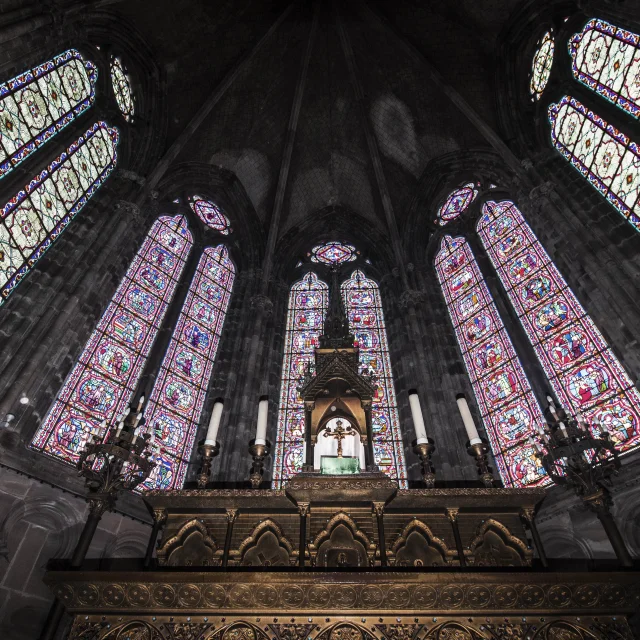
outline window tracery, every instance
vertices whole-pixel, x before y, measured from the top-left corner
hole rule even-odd
[[[640,36],[615,26],[603,20],[593,19],[588,22],[580,33],[576,33],[569,41],[569,51],[572,61],[572,73],[577,80],[636,118],[640,116]]]
[[[23,161],[93,104],[97,79],[97,69],[91,61],[85,60],[77,50],[70,49],[0,85],[0,178],[8,174],[12,169]]]
[[[355,261],[357,257],[357,252],[354,246],[342,242],[332,241],[313,247],[310,254],[312,262],[328,264],[336,264]]]
[[[528,380],[470,248],[465,238],[445,236],[435,260],[435,266],[457,339],[500,474],[506,486],[522,487],[540,485],[548,480],[527,439],[545,422]]]
[[[564,96],[559,103],[550,105],[548,115],[551,126],[551,138],[555,147],[589,182],[597,190],[633,225],[635,229],[640,231],[640,152],[638,145],[572,97]]]
[[[497,202],[490,201],[484,204],[477,231],[543,368],[558,398],[575,413],[584,415],[588,424],[598,423],[605,426],[622,453],[640,445],[640,394],[602,335],[577,299],[516,206],[510,201]]]
[[[222,212],[216,204],[199,196],[196,195],[188,197],[188,201],[191,208],[202,221],[206,225],[211,228],[218,231],[224,235],[228,235],[232,231],[230,221]]]
[[[117,105],[120,111],[127,122],[131,122],[133,118],[135,110],[135,103],[130,79],[120,58],[112,55],[110,63],[110,73],[112,86]]]
[[[147,481],[143,485],[145,489],[180,489],[183,484],[220,339],[235,276],[235,268],[224,245],[204,249],[177,324],[152,391],[147,411],[146,423],[148,432],[154,433],[161,448],[156,467]]]
[[[37,175],[3,207],[0,228],[0,306],[19,283],[100,187],[114,169],[117,161],[118,130],[101,121],[95,124],[47,167]]]
[[[143,368],[175,290],[193,242],[184,217],[162,216],[156,220],[103,315],[30,445],[35,449],[68,462],[75,463],[91,432],[102,438],[105,434],[104,420],[111,425],[121,415],[131,400]]]
[[[548,83],[550,77],[553,61],[555,45],[552,29],[543,35],[533,56],[530,81],[530,91],[533,100],[539,100],[543,93]]]
[[[314,351],[323,328],[328,302],[328,286],[313,273],[309,273],[291,287],[287,318],[282,373],[282,382],[279,406],[277,432],[273,470],[273,481],[275,488],[280,488],[284,482],[300,471],[304,460],[305,440],[305,417],[304,404],[297,391],[299,380],[309,365],[312,372],[315,366]]]
[[[472,182],[465,184],[451,193],[440,208],[438,212],[436,222],[441,226],[443,226],[459,217],[465,211],[478,195],[478,185]]]
[[[379,288],[376,282],[366,277],[362,271],[356,269],[351,277],[342,284],[341,289],[351,331],[354,335],[359,349],[360,373],[373,373],[377,387],[374,396],[371,410],[374,454],[376,463],[382,471],[398,482],[401,488],[406,488],[406,470],[395,391],[393,383],[386,329]]]

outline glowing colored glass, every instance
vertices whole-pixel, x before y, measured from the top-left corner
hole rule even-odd
[[[549,110],[549,119],[552,125],[551,138],[555,147],[636,229],[640,231],[640,151],[636,143],[630,141],[628,137],[621,133],[573,98],[565,95],[559,103],[550,105]]]
[[[569,42],[569,50],[572,60],[572,71],[576,79],[635,117],[640,117],[640,36],[616,27],[602,20],[592,19],[585,26],[581,32],[574,35]]]
[[[162,216],[155,222],[93,333],[32,442],[33,448],[72,463],[77,461],[79,452],[91,430],[99,430],[103,419],[112,424],[130,402],[145,363],[175,290],[193,241],[182,215],[174,218]]]
[[[110,67],[112,87],[114,92],[115,99],[119,109],[127,122],[131,121],[133,117],[135,108],[132,89],[130,80],[124,69],[122,62],[118,57],[112,55]]]
[[[475,184],[470,182],[455,190],[448,196],[443,205],[439,209],[436,222],[441,226],[443,226],[460,216],[477,197],[478,191]]]
[[[198,424],[206,395],[235,276],[235,268],[224,245],[205,249],[192,282],[174,333],[166,353],[151,394],[146,421],[148,431],[154,430],[157,444],[162,447],[157,466],[142,487],[146,489],[178,489],[182,487],[193,447]]]
[[[360,372],[366,371],[374,375],[377,386],[372,404],[372,425],[374,454],[376,462],[380,469],[393,479],[399,482],[400,488],[407,488],[406,469],[395,393],[392,376],[386,330],[378,285],[374,281],[369,279],[361,271],[355,270],[350,279],[343,283],[341,288],[350,327],[360,351]]]
[[[60,234],[94,194],[114,169],[117,161],[116,149],[119,137],[117,129],[108,127],[105,122],[97,122],[60,156],[36,176],[3,207],[0,225],[0,306]]]
[[[351,245],[339,242],[330,242],[314,247],[311,252],[311,261],[316,263],[333,264],[355,261],[357,257],[357,250]]]
[[[435,260],[435,266],[453,325],[499,471],[505,485],[517,487],[534,486],[548,482],[546,475],[527,440],[536,433],[537,425],[545,424],[543,415],[488,289],[471,250],[464,238],[445,236]]]
[[[92,105],[95,99],[95,87],[97,79],[97,68],[89,61],[85,61],[77,50],[70,49],[48,61],[29,70],[0,85],[0,178],[8,173]]]
[[[626,372],[549,257],[515,205],[509,201],[485,203],[478,227],[478,232],[526,332],[539,360],[549,379],[558,398],[575,413],[582,412],[589,423],[597,422],[605,425],[621,451],[628,451],[640,444],[640,395]]]
[[[188,198],[189,203],[192,209],[205,224],[211,228],[216,230],[225,235],[229,234],[231,230],[229,219],[223,214],[217,205],[196,195]]]
[[[304,433],[305,423],[304,404],[297,391],[297,386],[309,363],[313,371],[315,366],[314,351],[322,331],[328,303],[328,286],[313,273],[309,273],[304,278],[293,285],[290,292],[285,339],[277,433],[273,470],[273,483],[275,488],[280,488],[284,482],[300,471],[304,460]]]
[[[530,84],[530,94],[534,96],[535,100],[539,100],[547,85],[551,72],[553,62],[554,50],[554,39],[551,31],[547,31],[543,36],[537,48],[533,58],[532,64]]]

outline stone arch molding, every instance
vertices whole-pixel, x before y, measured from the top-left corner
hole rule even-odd
[[[295,553],[293,547],[278,524],[270,518],[258,524],[251,533],[240,545],[238,549],[239,564],[246,566],[289,566]]]
[[[449,550],[445,542],[436,536],[427,525],[418,519],[414,519],[407,524],[393,545],[392,550],[396,566],[411,566],[422,567],[437,566],[449,564],[455,555],[454,551]]]
[[[469,563],[478,566],[517,566],[530,565],[533,554],[522,541],[511,533],[508,527],[493,518],[489,518],[479,528],[476,536],[469,545],[470,554]]]
[[[157,552],[158,561],[160,565],[171,566],[209,566],[217,564],[218,547],[215,539],[210,536],[205,525],[196,518],[185,523],[174,536],[168,539]]]
[[[322,567],[358,567],[371,565],[373,560],[376,547],[350,516],[343,512],[339,512],[331,518],[327,525],[316,537],[310,547],[315,566]]]

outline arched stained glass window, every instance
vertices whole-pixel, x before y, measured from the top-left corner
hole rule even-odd
[[[95,97],[95,87],[97,79],[97,68],[89,61],[85,61],[77,50],[70,49],[48,61],[29,70],[0,85],[0,179],[93,104]]]
[[[350,327],[360,351],[360,371],[367,371],[373,373],[377,386],[372,404],[372,420],[373,442],[375,460],[380,469],[393,479],[399,482],[400,488],[406,488],[406,469],[395,392],[393,382],[386,329],[378,285],[357,269],[348,280],[343,283],[341,288]]]
[[[592,19],[585,26],[581,32],[574,35],[569,42],[569,50],[572,60],[572,71],[576,79],[635,117],[640,117],[640,36],[617,27],[602,20]]]
[[[235,268],[224,245],[205,249],[192,282],[174,333],[161,366],[159,374],[154,386],[146,413],[146,427],[149,432],[154,431],[161,450],[157,465],[151,476],[143,485],[145,489],[180,489],[183,484],[220,339],[235,275]]]
[[[112,86],[117,104],[123,116],[127,122],[131,122],[135,109],[133,94],[130,79],[125,71],[121,58],[111,55],[110,70]]]
[[[313,247],[310,254],[312,262],[328,264],[339,264],[339,263],[355,261],[357,257],[357,250],[351,245],[334,241]]]
[[[118,130],[100,121],[95,124],[60,156],[36,176],[3,207],[0,228],[0,304],[2,304],[29,271],[98,189],[114,169],[117,159]]]
[[[630,141],[628,137],[621,133],[573,98],[565,95],[559,103],[550,105],[549,114],[552,141],[557,150],[638,230],[640,230],[640,151],[636,143]]]
[[[555,46],[552,31],[547,31],[539,42],[538,46],[534,54],[531,71],[530,88],[530,92],[534,100],[539,100],[547,85],[551,72]]]
[[[187,198],[191,208],[207,226],[218,231],[224,235],[228,235],[232,231],[229,219],[225,216],[217,205],[212,202],[202,198],[199,196],[195,195]]]
[[[275,488],[280,488],[284,482],[301,470],[304,458],[304,431],[305,423],[304,404],[297,391],[299,381],[309,363],[315,369],[314,351],[322,331],[328,303],[328,286],[313,273],[309,273],[304,278],[293,285],[290,292],[285,339],[282,375],[282,384],[280,398],[273,475]]]
[[[509,200],[498,203],[490,201],[483,206],[483,214],[478,224],[478,232],[514,307],[558,398],[575,413],[584,413],[588,424],[599,423],[605,425],[621,451],[627,451],[640,444],[640,394],[592,321],[574,295],[518,209]]]
[[[194,242],[182,215],[174,218],[162,216],[154,223],[142,246],[134,258],[126,274],[41,426],[35,436],[31,446],[48,454],[75,464],[79,452],[92,430],[103,438],[100,425],[104,419],[112,425],[116,416],[121,415],[131,399],[149,353],[183,270],[186,258]]]
[[[449,222],[459,217],[475,199],[478,194],[477,185],[472,182],[470,182],[453,191],[447,198],[444,203],[439,209],[436,221],[440,226],[444,226]]]
[[[488,289],[471,250],[464,238],[445,236],[435,260],[435,266],[456,335],[498,467],[505,486],[519,487],[540,485],[548,480],[528,440],[544,422],[543,415]]]

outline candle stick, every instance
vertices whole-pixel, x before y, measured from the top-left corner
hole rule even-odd
[[[258,417],[256,433],[255,444],[265,445],[266,443],[267,424],[268,412],[268,399],[264,396],[260,399],[258,411]]]
[[[471,414],[464,394],[459,394],[455,397],[461,414],[465,429],[471,445],[477,444],[482,442],[477,430]]]
[[[417,444],[423,444],[428,442],[427,434],[419,398],[416,389],[409,390],[409,400],[412,417],[417,440],[416,439]]]
[[[214,445],[216,442],[218,430],[220,425],[223,408],[223,404],[222,400],[216,400],[214,404],[204,444],[209,445]]]

